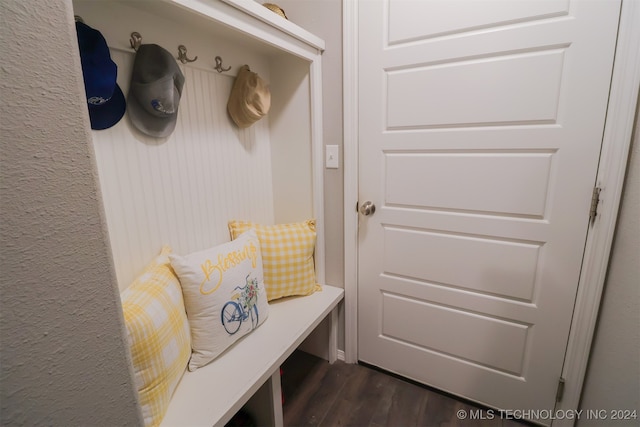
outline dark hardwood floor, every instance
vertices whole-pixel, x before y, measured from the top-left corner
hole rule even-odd
[[[323,360],[297,350],[283,365],[282,385],[284,398],[284,426],[369,426],[374,427],[387,426],[398,427],[421,426],[451,426],[514,427],[526,425],[513,420],[503,419],[467,402],[461,401],[426,387],[402,379],[367,366],[350,364],[339,361],[332,365]]]

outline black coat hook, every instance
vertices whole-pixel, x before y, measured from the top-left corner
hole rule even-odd
[[[221,73],[224,71],[228,71],[232,68],[231,67],[223,68],[222,65],[222,59],[220,56],[216,56],[215,58],[216,66],[213,68],[216,70],[220,73]]]
[[[136,52],[142,43],[142,38],[139,32],[132,32],[131,35],[130,40],[130,45]]]
[[[187,56],[187,49],[184,45],[180,45],[178,48],[179,51],[178,58],[183,64],[196,61],[198,58],[198,56],[194,57],[193,59],[189,59]]]

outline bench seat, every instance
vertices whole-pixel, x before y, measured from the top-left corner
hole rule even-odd
[[[308,296],[290,297],[272,301],[269,305],[269,317],[262,325],[240,340],[209,364],[192,372],[185,372],[175,391],[161,426],[223,426],[239,411],[259,389],[267,387],[270,425],[279,426],[283,425],[279,367],[302,342],[326,317],[330,314],[329,363],[335,361],[336,356],[337,306],[344,296],[344,289],[323,285],[322,290]]]

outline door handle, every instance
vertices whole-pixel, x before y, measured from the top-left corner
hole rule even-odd
[[[362,215],[367,216],[373,215],[375,212],[375,206],[371,201],[367,201],[362,204],[362,205],[359,210]]]

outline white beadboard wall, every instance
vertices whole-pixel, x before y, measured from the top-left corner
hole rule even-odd
[[[229,240],[227,222],[234,218],[273,223],[274,219],[270,139],[267,119],[262,119],[247,129],[239,130],[227,115],[226,106],[234,76],[185,64],[180,66],[186,79],[180,104],[176,129],[170,137],[161,139],[145,136],[131,125],[127,115],[113,128],[92,133],[113,256],[120,289],[124,289],[159,251],[163,244],[169,244],[175,253],[184,254],[204,249]],[[112,48],[112,58],[118,65],[119,83],[124,93],[129,92],[126,76],[130,76],[135,52]]]
[[[230,219],[243,219],[269,223],[293,222],[313,218],[317,219],[316,273],[321,284],[324,280],[324,259],[322,185],[322,158],[320,145],[322,140],[311,121],[312,105],[321,112],[320,102],[311,93],[320,78],[319,64],[270,44],[188,12],[170,2],[117,2],[74,0],[74,13],[82,18],[86,24],[100,31],[109,45],[112,58],[118,66],[118,84],[127,95],[135,52],[130,46],[130,35],[134,30],[141,34],[143,43],[156,43],[176,55],[180,44],[186,45],[188,58],[198,57],[197,61],[179,65],[186,78],[179,109],[176,129],[171,136],[163,139],[149,137],[136,130],[130,123],[127,115],[111,129],[92,132],[100,183],[115,267],[120,289],[125,289],[165,244],[170,245],[175,253],[184,254],[204,249],[229,240],[227,224]],[[226,104],[237,70],[246,63],[271,86],[271,109],[266,117],[244,130],[239,130],[227,115]],[[224,67],[233,67],[219,74],[214,68],[216,55],[222,58]]]

